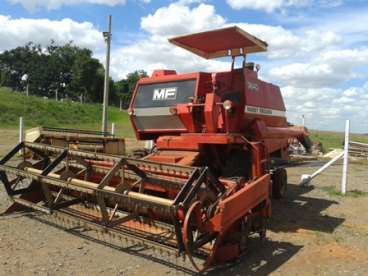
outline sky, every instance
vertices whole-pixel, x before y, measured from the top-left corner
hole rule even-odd
[[[143,69],[150,73],[155,69],[176,69],[179,73],[200,71],[213,72],[229,69],[229,59],[205,60],[168,43],[167,38],[180,35],[235,25],[269,43],[268,52],[250,55],[247,59],[261,65],[260,77],[264,80],[280,86],[286,106],[289,121],[300,125],[304,114],[307,127],[315,129],[343,131],[345,120],[350,119],[353,132],[368,133],[368,0],[190,0],[17,0],[0,0],[0,52],[24,45],[30,41],[46,46],[52,39],[61,44],[72,41],[78,46],[90,48],[93,52],[95,57],[104,62],[105,47],[102,33],[107,27],[107,17],[110,13],[113,18],[113,29],[111,63],[111,75],[116,80],[123,78],[126,74],[135,70]]]

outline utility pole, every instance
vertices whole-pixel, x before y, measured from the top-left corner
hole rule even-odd
[[[302,126],[305,127],[305,116],[303,113],[302,118]]]
[[[103,100],[103,104],[102,125],[102,132],[107,132],[107,122],[108,124],[107,112],[109,96],[109,88],[110,81],[109,77],[110,57],[111,37],[111,33],[112,17],[113,16],[109,15],[108,22],[108,30],[107,32],[103,32],[103,36],[105,40],[106,44],[106,52],[105,71],[104,92]]]

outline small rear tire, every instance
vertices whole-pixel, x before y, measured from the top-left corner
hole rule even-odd
[[[280,199],[284,197],[285,197],[287,189],[287,173],[286,169],[282,168],[279,168],[275,170],[272,175],[272,197],[276,199]]]

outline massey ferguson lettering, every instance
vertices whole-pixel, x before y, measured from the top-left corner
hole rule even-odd
[[[286,111],[273,109],[260,107],[254,106],[245,106],[245,108],[244,112],[248,113],[264,115],[276,116],[281,117],[285,117],[285,112]]]
[[[177,88],[175,87],[171,87],[173,88],[162,88],[154,89],[152,101],[156,101],[175,100],[176,98],[177,92]]]
[[[246,112],[253,113],[257,113],[267,115],[272,115],[273,113],[271,109],[264,108],[260,107],[248,106],[246,106]]]

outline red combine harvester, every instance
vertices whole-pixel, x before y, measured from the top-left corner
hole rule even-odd
[[[258,79],[258,65],[246,62],[246,54],[266,51],[268,44],[236,27],[222,29],[172,38],[170,42],[208,59],[232,56],[231,70],[227,72],[178,74],[171,70],[155,70],[151,77],[141,79],[136,86],[129,108],[129,115],[138,140],[154,140],[155,147],[148,155],[138,158],[95,153],[34,143],[20,143],[0,161],[0,178],[14,205],[8,208],[7,213],[15,211],[24,206],[48,213],[53,216],[87,228],[112,233],[122,240],[150,248],[187,256],[196,269],[202,271],[219,264],[235,260],[246,249],[248,235],[258,233],[261,238],[265,237],[267,220],[271,214],[271,197],[280,198],[286,192],[287,179],[286,170],[277,164],[288,159],[288,140],[296,138],[308,148],[308,133],[304,127],[289,127],[285,114],[285,108],[279,87]],[[23,154],[23,161],[15,167],[10,160],[21,150],[29,154]],[[243,57],[241,68],[235,68],[235,57]]]

